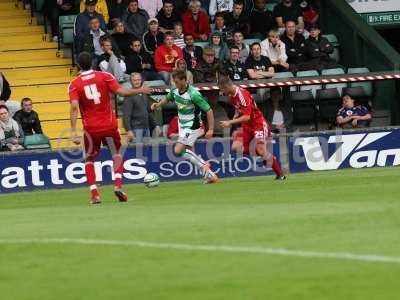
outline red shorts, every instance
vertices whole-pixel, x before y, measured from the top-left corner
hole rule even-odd
[[[233,141],[239,141],[243,143],[243,154],[250,154],[250,146],[254,139],[255,144],[267,144],[269,140],[270,140],[272,136],[270,128],[266,122],[265,122],[255,127],[243,126],[239,129],[233,133]]]
[[[112,155],[119,153],[121,146],[121,138],[118,128],[106,131],[93,133],[85,132],[84,137],[84,143],[86,159],[89,160],[95,160],[95,159],[99,152],[102,144],[108,147]]]

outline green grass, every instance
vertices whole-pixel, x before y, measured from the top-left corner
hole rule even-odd
[[[220,245],[279,248],[307,251],[328,252],[343,252],[400,257],[400,223],[399,170],[395,168],[355,170],[290,175],[287,182],[274,182],[271,177],[225,179],[220,185],[203,185],[197,181],[173,183],[162,183],[157,189],[148,189],[141,185],[128,185],[126,189],[131,199],[130,203],[120,204],[115,201],[110,186],[101,188],[103,204],[99,206],[89,206],[87,189],[41,191],[0,196],[0,240],[61,238],[130,241],[198,245]],[[243,300],[288,299],[301,300],[317,299],[330,300],[347,299],[351,300],[398,299],[400,292],[400,264],[347,260],[332,258],[312,258],[263,254],[193,251],[114,245],[46,244],[42,243],[6,244],[0,242],[0,299],[9,300],[115,299],[200,300],[216,299]]]

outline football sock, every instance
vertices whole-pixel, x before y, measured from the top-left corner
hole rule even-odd
[[[85,165],[85,171],[87,179],[87,183],[90,187],[92,189],[93,185],[96,190],[96,176],[95,172],[94,163],[92,162],[86,162]]]
[[[269,160],[264,159],[264,165],[266,166],[270,166],[272,168],[276,175],[280,177],[284,175],[280,165],[276,157],[272,155],[271,155]]]
[[[122,187],[122,179],[123,167],[123,163],[122,156],[119,154],[117,154],[113,156],[113,160],[114,178],[115,176],[114,184],[115,190],[120,190]]]
[[[203,171],[203,168],[205,164],[206,164],[204,160],[202,159],[192,151],[187,149],[186,149],[184,153],[183,152],[182,157],[189,161],[196,166],[201,170]]]

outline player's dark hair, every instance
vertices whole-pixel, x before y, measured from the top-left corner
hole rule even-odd
[[[77,62],[78,66],[80,70],[85,71],[90,70],[92,66],[92,57],[90,53],[88,52],[82,52],[78,55]]]
[[[222,73],[218,80],[218,85],[222,87],[223,86],[228,86],[232,85],[232,80],[229,78],[230,77],[223,74]]]
[[[187,80],[187,75],[185,71],[181,70],[177,70],[172,73],[172,78],[174,79],[183,80]]]
[[[0,105],[0,109],[4,109],[8,111],[9,113],[9,110],[7,106],[5,105]]]

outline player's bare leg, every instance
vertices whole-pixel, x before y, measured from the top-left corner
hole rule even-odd
[[[215,183],[219,182],[219,179],[217,175],[211,170],[210,165],[210,164],[202,159],[192,151],[192,148],[183,144],[179,143],[176,143],[175,146],[174,151],[176,155],[182,157],[190,162],[201,170],[203,174],[203,176],[207,183]]]
[[[267,147],[265,143],[257,143],[256,146],[256,154],[260,156],[263,160],[263,162],[265,166],[269,166],[272,168],[276,175],[276,180],[285,180],[286,178],[276,157],[271,153],[267,150]]]
[[[89,185],[91,196],[90,203],[93,204],[100,204],[101,202],[100,195],[97,188],[96,181],[96,176],[95,171],[94,164],[93,160],[87,160],[85,164],[85,171],[87,179],[87,184]]]

